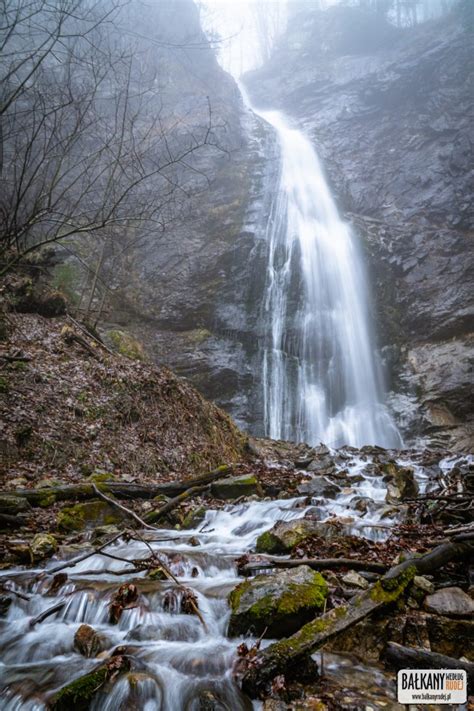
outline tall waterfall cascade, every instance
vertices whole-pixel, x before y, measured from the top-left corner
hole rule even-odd
[[[278,142],[280,156],[278,182],[273,187],[270,214],[265,215],[268,261],[263,320],[266,330],[263,354],[263,388],[265,431],[272,438],[315,443],[322,442],[334,446],[375,444],[387,447],[401,445],[401,438],[384,404],[383,377],[373,338],[367,306],[366,276],[356,239],[349,225],[341,219],[314,147],[302,131],[291,126],[283,114],[277,111],[260,111],[251,106],[254,112],[274,128]],[[244,100],[249,104],[248,98],[243,90]]]

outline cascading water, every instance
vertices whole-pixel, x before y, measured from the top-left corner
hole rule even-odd
[[[349,225],[341,220],[314,148],[303,132],[290,126],[280,112],[251,109],[273,127],[277,136],[281,155],[278,187],[272,201],[266,232],[268,247],[268,273],[264,307],[266,323],[269,327],[263,358],[264,410],[266,434],[272,438],[316,443],[322,441],[332,446],[376,444],[394,448],[402,444],[400,436],[383,403],[383,389],[380,368],[373,344],[367,309],[366,280],[356,241]]]

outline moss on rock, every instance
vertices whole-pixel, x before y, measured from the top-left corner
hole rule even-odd
[[[57,525],[60,530],[67,532],[78,531],[99,526],[107,526],[119,523],[123,520],[123,516],[121,512],[109,505],[106,501],[93,500],[74,505],[69,507],[64,507],[60,512],[57,518]]]
[[[118,329],[114,329],[107,332],[107,336],[117,352],[124,356],[133,360],[145,360],[146,358],[145,352],[143,346],[134,336],[127,332]]]
[[[278,572],[278,574],[256,576],[252,581],[245,581],[236,587],[229,595],[229,601],[232,611],[229,627],[229,635],[235,635],[251,630],[267,637],[281,637],[292,633],[323,608],[328,592],[327,584],[321,574],[313,571],[308,566],[301,566],[292,570]]]

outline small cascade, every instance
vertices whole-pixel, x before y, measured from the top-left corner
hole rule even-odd
[[[336,451],[325,448],[325,455],[332,463],[332,473],[326,475],[334,490],[287,499],[247,501],[208,511],[199,528],[187,531],[164,530],[143,531],[137,539],[119,541],[107,548],[108,555],[96,554],[64,570],[68,578],[52,597],[49,592],[51,578],[40,569],[5,570],[0,573],[0,580],[5,588],[23,593],[23,597],[15,597],[6,617],[0,620],[0,684],[3,711],[46,711],[48,697],[62,686],[95,668],[98,659],[82,657],[74,647],[74,636],[81,624],[88,624],[101,636],[105,656],[121,645],[129,649],[134,661],[132,670],[96,694],[92,707],[93,711],[123,711],[134,708],[150,711],[199,711],[201,694],[210,694],[235,711],[245,711],[252,708],[251,702],[242,696],[232,674],[239,640],[226,637],[229,615],[227,595],[242,579],[237,576],[236,559],[254,548],[258,536],[278,522],[307,517],[322,521],[335,517],[344,522],[346,533],[379,540],[387,538],[396,519],[393,507],[386,507],[387,482],[373,454],[348,448]],[[131,561],[149,556],[150,548],[167,561],[170,569],[184,587],[190,588],[196,597],[205,627],[196,615],[181,613],[181,591],[172,581],[152,579],[141,573],[128,573],[124,559]],[[110,624],[109,607],[112,597],[122,583],[132,581],[138,586],[139,600],[123,612],[118,624]],[[411,466],[421,488],[429,479],[423,466],[410,459],[409,453],[393,454],[399,466]],[[32,626],[30,621],[59,601],[65,602],[63,608]],[[302,485],[326,478],[301,470]],[[456,467],[456,458],[448,458],[438,463],[440,472]],[[49,562],[46,571],[58,564]]]

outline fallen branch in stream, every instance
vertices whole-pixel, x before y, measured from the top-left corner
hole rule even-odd
[[[462,669],[467,672],[469,688],[474,688],[474,663],[454,658],[444,655],[419,648],[409,648],[393,642],[388,642],[385,651],[385,658],[390,665],[397,670],[405,668],[452,669]]]
[[[156,522],[158,521],[177,507],[185,500],[208,490],[209,486],[207,485],[198,486],[192,487],[177,496],[166,503],[156,511],[150,513],[146,515],[146,520],[150,523]],[[145,523],[146,528],[153,528],[153,527]]]
[[[401,598],[416,575],[430,573],[455,560],[468,559],[474,552],[474,534],[460,534],[447,543],[443,543],[425,555],[407,560],[392,568],[379,580],[364,592],[357,595],[346,605],[340,605],[303,626],[300,630],[288,638],[272,644],[259,653],[251,662],[242,679],[242,688],[251,698],[264,698],[268,693],[273,679],[281,675],[289,677],[302,675],[313,663],[310,656],[337,634],[346,630],[373,613],[391,605]]]
[[[99,546],[94,548],[91,550],[83,553],[67,561],[57,565],[45,571],[42,571],[42,574],[45,573],[49,575],[53,575],[67,568],[72,567],[92,556],[98,554],[114,542],[126,535],[126,531],[122,530],[107,541]]]
[[[50,616],[60,610],[65,606],[66,602],[65,600],[61,600],[49,608],[44,611],[40,613],[35,617],[30,620],[29,624],[30,628],[42,622]]]
[[[152,530],[157,530],[155,527],[147,523],[140,517],[134,512],[130,509],[119,503],[99,490],[95,483],[93,483],[92,486],[96,494],[105,501],[111,505],[135,520],[138,524],[144,528]]]
[[[238,575],[253,575],[256,571],[264,569],[283,569],[294,568],[305,565],[315,570],[335,569],[343,567],[348,569],[383,573],[387,571],[387,566],[378,563],[347,558],[320,558],[283,559],[275,557],[263,556],[261,560],[251,561],[238,567]]]

